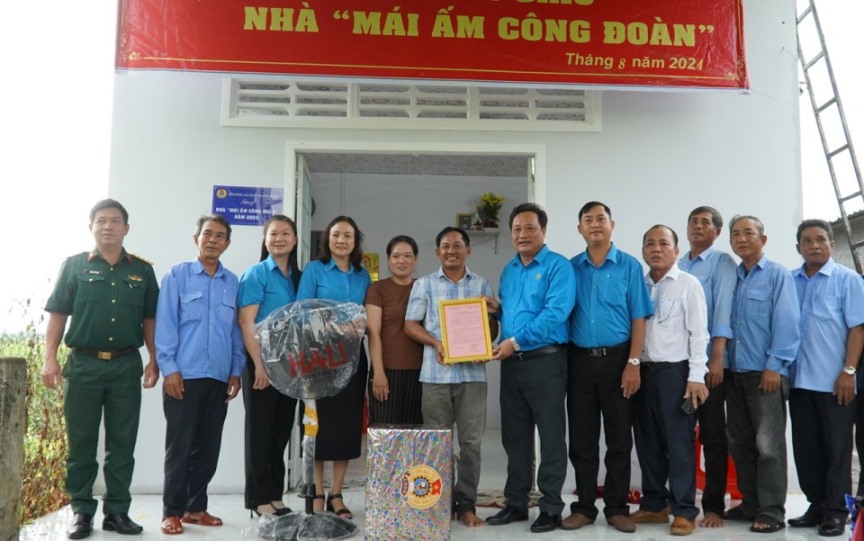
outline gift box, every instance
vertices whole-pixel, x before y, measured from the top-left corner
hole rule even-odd
[[[367,432],[367,480],[365,492],[366,511],[365,520],[365,538],[370,541],[387,540],[416,540],[433,541],[449,539],[452,507],[452,482],[453,478],[452,433],[451,429],[429,429],[418,426],[372,425]]]

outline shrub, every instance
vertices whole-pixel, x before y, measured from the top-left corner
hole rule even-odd
[[[41,374],[45,351],[45,338],[38,330],[44,320],[44,315],[40,314],[35,321],[31,319],[23,332],[0,334],[0,356],[25,358],[27,373],[26,396],[26,429],[24,445],[24,456],[20,523],[25,524],[61,508],[70,503],[65,488],[65,479],[67,448],[63,410],[63,389],[49,389],[41,383]],[[68,350],[62,345],[57,357],[62,366],[68,355]],[[21,302],[25,312],[30,312],[30,300]]]

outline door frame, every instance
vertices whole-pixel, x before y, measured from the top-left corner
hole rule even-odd
[[[541,144],[489,144],[409,142],[339,141],[307,141],[288,139],[285,143],[285,186],[283,206],[284,212],[292,217],[296,216],[296,173],[298,165],[298,154],[323,153],[374,154],[438,154],[442,155],[477,154],[492,155],[496,154],[507,155],[522,155],[534,159],[534,179],[528,178],[526,199],[546,207],[546,146]]]
[[[301,173],[300,168],[304,161],[301,155],[318,153],[380,154],[470,155],[474,154],[493,155],[519,155],[528,158],[528,169],[526,173],[526,200],[545,206],[546,196],[546,146],[541,144],[475,144],[453,143],[402,142],[338,141],[305,141],[289,139],[285,144],[285,174],[283,212],[297,221],[297,188]],[[288,466],[287,477],[289,487],[297,486],[303,481],[300,454],[300,443],[303,432],[295,424],[287,451]],[[298,236],[308,234],[312,231],[298,231]]]

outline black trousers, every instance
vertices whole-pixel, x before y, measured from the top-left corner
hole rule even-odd
[[[848,514],[845,502],[845,494],[851,493],[851,464],[852,430],[856,408],[855,403],[844,406],[839,405],[836,398],[832,393],[812,391],[803,389],[794,389],[790,392],[789,411],[792,427],[792,438],[794,458],[800,486],[806,496],[811,508],[824,516],[845,518]]]
[[[856,398],[855,403],[855,444],[858,457],[859,467],[859,477],[857,483],[857,487],[856,496],[864,496],[864,399]],[[864,392],[864,388],[859,384],[858,393]]]
[[[564,507],[561,492],[566,477],[567,451],[565,437],[565,420],[564,403],[566,388],[566,353],[563,348],[558,352],[524,360],[511,357],[502,361],[500,399],[502,422],[502,444],[508,457],[506,482],[504,492],[508,505],[527,511],[535,464],[537,464],[537,486],[541,494],[539,509],[548,513],[560,515]],[[538,460],[534,452],[534,440],[535,426],[540,438],[540,456]]]
[[[252,510],[258,506],[281,500],[286,480],[285,452],[294,424],[297,400],[281,393],[271,386],[260,390],[253,389],[254,377],[254,363],[248,356],[242,379],[243,396],[245,408],[245,507]]]
[[[725,380],[730,376],[727,370],[724,379],[724,383],[710,390],[709,397],[697,410],[697,418],[699,426],[699,437],[704,457],[705,483],[702,498],[702,508],[705,513],[713,512],[723,517],[725,510],[725,499],[728,471],[728,448],[726,436],[725,387]]]
[[[621,388],[621,377],[629,357],[629,343],[607,348],[607,354],[595,357],[580,349],[571,346],[568,350],[568,374],[567,405],[569,440],[569,456],[576,473],[576,483],[579,494],[578,501],[571,505],[571,509],[590,518],[596,518],[598,511],[595,502],[598,487],[600,426],[602,416],[606,446],[605,464],[606,470],[604,500],[604,516],[629,515],[628,498],[630,488],[633,412],[631,400],[624,398]]]
[[[163,502],[163,516],[181,516],[186,512],[194,513],[207,510],[208,506],[207,488],[217,468],[224,422],[227,412],[227,383],[208,378],[184,380],[184,392],[182,401],[175,399],[163,392],[163,409],[167,423],[165,447]]]
[[[640,508],[652,512],[660,511],[669,505],[674,516],[695,519],[700,511],[695,505],[696,486],[694,448],[695,416],[686,414],[681,410],[682,398],[686,391],[689,366],[687,361],[674,363],[643,363],[640,370],[641,386],[634,398],[635,422],[634,431],[636,448],[642,473],[642,488],[643,496]]]

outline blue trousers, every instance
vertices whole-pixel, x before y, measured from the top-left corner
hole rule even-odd
[[[186,512],[195,513],[208,510],[207,488],[217,468],[224,422],[227,412],[227,383],[209,378],[184,380],[184,395],[182,400],[178,400],[163,392],[163,408],[167,424],[166,428],[163,503],[163,516],[181,516]]]
[[[695,505],[695,415],[689,415],[680,410],[690,368],[686,360],[678,363],[643,363],[641,370],[641,387],[634,398],[635,420],[634,432],[636,449],[642,473],[642,499],[641,508],[653,512],[659,511],[669,505],[674,516],[695,519],[700,511]]]

